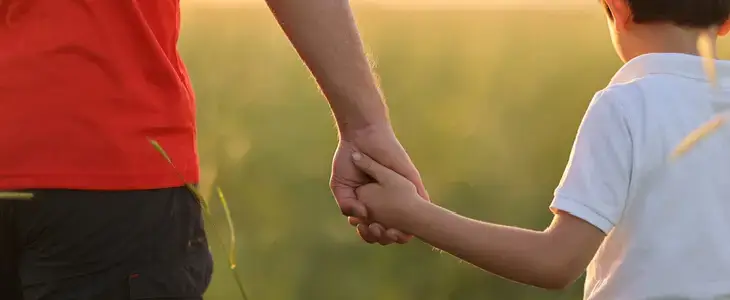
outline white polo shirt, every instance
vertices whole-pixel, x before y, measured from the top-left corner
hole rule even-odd
[[[580,126],[566,170],[555,194],[551,209],[564,211],[583,219],[607,233],[607,237],[588,268],[584,299],[597,300],[688,299],[730,299],[730,122],[699,143],[677,161],[671,161],[671,154],[685,137],[723,110],[730,109],[730,61],[718,61],[717,72],[722,93],[713,93],[704,73],[701,57],[682,54],[648,54],[635,58],[623,66],[606,88],[595,95]]]

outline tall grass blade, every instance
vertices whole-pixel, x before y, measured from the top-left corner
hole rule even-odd
[[[708,80],[715,89],[717,84],[716,55],[715,37],[713,35],[714,30],[701,33],[698,39],[697,44],[697,48],[699,53],[703,59],[703,66]]]
[[[185,185],[188,190],[193,194],[204,209],[206,215],[213,232],[222,248],[226,248],[219,230],[209,209],[208,201],[202,195],[195,185],[187,182],[175,166],[169,156],[161,145],[156,141],[152,139],[148,139],[151,144],[169,163],[177,175]],[[225,211],[230,231],[230,238],[231,244],[229,250],[229,265],[232,271],[233,276],[243,300],[248,300],[248,297],[239,275],[236,271],[235,254],[235,237],[234,226],[227,203],[220,188],[217,189],[217,190]]]
[[[231,269],[236,269],[236,264],[235,249],[234,245],[236,245],[235,232],[231,215],[227,202],[223,193],[221,189],[217,187],[218,196],[224,209],[229,227],[230,235],[230,242],[229,261]]]
[[[32,193],[22,192],[0,192],[0,200],[30,200],[34,197]]]
[[[175,172],[175,174],[181,181],[181,182],[185,183],[186,188],[192,192],[199,201],[203,207],[206,213],[210,213],[209,207],[209,203],[207,202],[207,198],[203,197],[197,188],[196,188],[191,184],[186,182],[186,181],[180,172],[179,173],[174,164],[169,156],[160,144],[155,140],[147,138],[148,140],[158,153],[160,153],[163,157],[172,167]]]
[[[716,46],[715,44],[716,30],[712,29],[702,33],[699,37],[697,43],[698,53],[703,57],[703,66],[707,79],[710,83],[711,87],[716,95],[720,95],[719,86],[717,77],[716,60]],[[727,122],[727,116],[720,115],[707,122],[687,136],[672,153],[671,158],[675,160],[689,151],[699,142],[718,130]]]
[[[680,144],[675,150],[672,154],[671,158],[675,160],[685,154],[701,141],[703,139],[707,137],[718,129],[724,124],[725,124],[727,120],[724,116],[719,116],[706,123],[688,135]]]

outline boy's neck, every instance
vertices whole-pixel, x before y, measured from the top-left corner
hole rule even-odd
[[[685,28],[667,24],[645,24],[641,25],[636,25],[632,29],[633,33],[632,35],[634,47],[625,59],[628,61],[640,55],[652,53],[676,53],[694,55],[699,55],[697,44],[698,39],[703,32],[707,32],[707,30]],[[712,40],[714,50],[716,47],[716,38]],[[717,32],[713,30],[712,34],[717,37]]]

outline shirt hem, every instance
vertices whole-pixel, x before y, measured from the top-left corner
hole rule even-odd
[[[616,226],[610,220],[586,205],[567,197],[560,196],[556,196],[550,206],[550,210],[554,213],[558,211],[563,211],[583,220],[598,228],[606,234],[607,234]]]
[[[196,169],[181,171],[182,178],[175,173],[169,174],[154,173],[116,174],[77,174],[73,175],[65,174],[36,174],[20,175],[14,174],[10,175],[4,174],[0,174],[0,190],[10,191],[40,189],[60,189],[83,190],[138,190],[157,189],[179,187],[189,183],[196,184],[199,182],[199,171]]]

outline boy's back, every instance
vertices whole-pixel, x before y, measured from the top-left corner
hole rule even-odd
[[[717,299],[718,295],[730,295],[730,130],[723,127],[698,143],[683,155],[673,160],[672,155],[682,141],[692,132],[730,106],[730,62],[718,60],[719,86],[721,92],[714,92],[705,76],[700,56],[682,54],[656,53],[639,56],[627,63],[616,75],[608,87],[595,97],[579,132],[571,162],[558,189],[552,208],[576,215],[609,233],[589,268],[586,284],[586,299],[651,299],[665,297],[687,297],[691,299]]]

